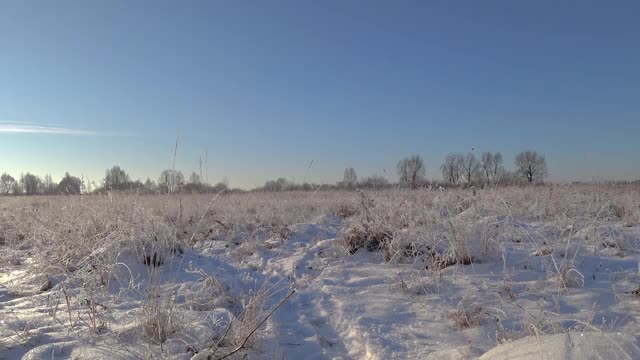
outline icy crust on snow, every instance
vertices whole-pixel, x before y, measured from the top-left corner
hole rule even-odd
[[[54,317],[52,310],[58,293],[55,281],[51,290],[41,293],[42,279],[29,275],[27,260],[20,266],[3,265],[0,275],[0,359],[49,359],[53,358],[118,359],[161,357],[179,359],[206,359],[206,352],[194,353],[193,349],[202,350],[232,322],[237,321],[237,307],[233,299],[252,293],[264,283],[272,284],[277,294],[267,301],[266,308],[272,308],[292,285],[297,291],[266,323],[260,334],[263,343],[249,353],[249,359],[470,359],[587,359],[640,358],[634,334],[640,333],[640,300],[629,292],[638,288],[638,253],[609,253],[611,247],[587,247],[576,242],[548,244],[549,251],[539,252],[543,241],[535,238],[535,233],[544,236],[544,224],[517,223],[527,235],[514,241],[506,240],[500,254],[490,261],[449,267],[437,273],[426,270],[426,263],[417,259],[407,259],[396,264],[385,262],[381,252],[369,252],[363,249],[349,257],[335,239],[346,223],[336,216],[326,216],[309,223],[292,225],[289,238],[263,237],[245,243],[228,240],[204,240],[163,266],[162,291],[175,294],[180,326],[161,346],[150,344],[141,334],[139,323],[141,309],[149,282],[147,266],[125,251],[121,254],[111,293],[118,292],[116,300],[109,302],[105,329],[94,335],[86,326],[69,327],[62,324],[66,319],[66,305],[61,302]],[[554,266],[570,253],[577,253],[573,271],[563,279],[553,278]],[[638,241],[638,228],[617,229],[616,236],[628,250]],[[473,311],[470,326],[460,326],[455,319],[462,310]],[[218,288],[203,288],[203,273],[215,276]],[[567,279],[573,279],[571,286],[564,286]],[[75,312],[80,304],[72,304]]]
[[[532,360],[575,360],[598,359],[640,359],[640,350],[637,339],[631,336],[615,333],[585,332],[587,333],[569,333],[526,337],[497,347],[480,356],[479,360],[505,360],[509,359]]]

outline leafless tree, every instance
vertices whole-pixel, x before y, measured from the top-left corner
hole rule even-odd
[[[284,178],[281,177],[276,180],[271,180],[266,182],[263,188],[263,190],[268,191],[284,191],[289,189],[293,184]]]
[[[5,195],[11,194],[13,190],[16,183],[16,180],[10,175],[6,173],[3,173],[0,177],[0,194]]]
[[[517,175],[525,179],[529,183],[542,182],[547,175],[548,175],[545,157],[543,155],[539,155],[536,151],[527,150],[520,153],[515,157],[516,173]]]
[[[67,194],[72,195],[77,194],[81,194],[82,190],[82,186],[83,184],[81,179],[70,175],[67,171],[64,176],[61,180],[57,186],[57,192],[61,194]]]
[[[106,171],[104,182],[105,189],[116,190],[123,188],[126,184],[130,182],[129,175],[122,169],[116,165]]]
[[[380,189],[389,186],[389,182],[385,177],[378,175],[373,175],[363,179],[360,183],[360,187],[361,186],[364,188]]]
[[[43,192],[46,194],[51,194],[55,193],[56,188],[57,184],[55,184],[50,174],[46,174],[44,177],[42,187],[43,185]]]
[[[424,180],[425,176],[425,168],[424,163],[421,157],[417,154],[406,158],[399,161],[397,165],[397,170],[399,177],[400,184],[407,186],[411,188],[415,188]]]
[[[473,152],[469,152],[464,156],[463,167],[463,176],[465,180],[467,185],[471,185],[476,178],[478,174],[480,168],[480,164]]]
[[[274,180],[268,180],[264,185],[262,189],[265,191],[269,192],[278,191],[280,190],[276,181]]]
[[[145,189],[148,191],[155,191],[157,187],[155,182],[149,178],[148,177],[144,184]]]
[[[42,186],[42,180],[37,176],[30,173],[22,175],[20,181],[26,195],[34,195],[38,194]]]
[[[445,157],[445,162],[441,165],[441,169],[443,177],[449,184],[456,185],[460,180],[461,176],[464,165],[464,156],[461,154],[448,154],[446,158]]]
[[[229,190],[228,180],[225,179],[226,181],[219,182],[216,184],[211,188],[214,193],[218,193],[225,192]]]
[[[288,181],[286,178],[279,177],[276,181],[277,186],[279,190],[279,191],[283,191],[288,190],[288,189],[293,183]]]
[[[17,195],[23,194],[24,190],[22,186],[19,181],[16,181],[13,186],[12,194]]]
[[[342,185],[347,188],[349,189],[353,188],[356,184],[358,178],[354,168],[350,167],[350,168],[345,169],[344,174],[343,181]]]
[[[503,165],[502,167],[503,159],[502,154],[499,152],[494,153],[490,152],[484,152],[481,156],[481,166],[484,179],[488,184],[495,184],[498,182],[505,171]]]
[[[173,192],[180,186],[184,185],[184,175],[180,171],[172,169],[167,169],[162,172],[157,184],[161,187],[166,188],[169,193]]]
[[[192,173],[189,178],[189,184],[199,185],[202,184],[202,179],[197,173],[193,172]]]

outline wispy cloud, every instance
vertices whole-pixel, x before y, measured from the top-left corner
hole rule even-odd
[[[93,131],[66,128],[53,125],[49,125],[33,123],[0,121],[0,133],[40,133],[47,134],[70,135],[82,135],[87,136],[96,135],[100,135],[100,133]]]

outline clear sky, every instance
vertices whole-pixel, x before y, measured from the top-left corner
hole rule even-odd
[[[429,177],[439,176],[438,167],[448,152],[501,151],[509,167],[518,151],[531,148],[546,154],[552,181],[640,178],[640,2],[636,1],[254,1],[62,1],[1,1],[0,6],[0,172],[50,174],[59,179],[66,171],[98,180],[111,165],[120,164],[134,178],[157,179],[162,169],[171,167],[176,136],[181,133],[176,166],[187,175],[198,168],[198,158],[208,149],[210,182],[228,177],[231,187],[254,187],[280,175],[298,181],[336,182],[346,166],[353,166],[360,177],[376,173],[395,179],[395,163],[404,156],[417,152],[425,158]]]

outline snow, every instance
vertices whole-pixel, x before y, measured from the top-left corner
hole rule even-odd
[[[640,350],[637,346],[637,339],[631,336],[615,333],[585,332],[587,333],[570,333],[547,335],[536,337],[527,337],[497,347],[482,355],[478,360],[495,360],[508,359],[537,360],[541,359],[550,360],[558,360],[607,359],[634,359],[640,357]]]
[[[381,254],[362,249],[352,256],[346,255],[336,244],[336,236],[346,223],[336,216],[325,216],[310,222],[293,225],[291,236],[286,240],[264,236],[247,245],[221,240],[205,240],[164,266],[161,275],[164,291],[174,293],[179,311],[179,330],[160,347],[148,345],[140,340],[140,307],[150,280],[148,268],[125,251],[121,254],[118,279],[129,279],[132,285],[109,304],[108,326],[104,332],[95,335],[85,327],[65,325],[66,307],[55,286],[50,292],[38,291],[43,280],[29,275],[28,259],[20,265],[3,265],[0,284],[0,359],[99,358],[123,359],[135,357],[147,358],[151,352],[179,359],[200,358],[204,355],[189,353],[188,347],[203,349],[211,338],[223,333],[230,322],[237,321],[231,297],[259,291],[261,284],[269,284],[271,294],[266,305],[271,309],[292,286],[297,291],[267,322],[262,335],[263,344],[251,352],[250,358],[328,359],[573,359],[640,358],[636,334],[640,333],[640,300],[627,293],[638,288],[638,253],[612,254],[604,250],[566,243],[556,246],[538,256],[532,255],[538,248],[534,241],[508,242],[493,261],[450,267],[437,274],[429,272],[420,260],[386,264]],[[574,253],[578,255],[564,280],[547,276],[555,263]],[[479,309],[477,324],[462,328],[456,324],[455,313],[469,309]],[[620,236],[626,242],[638,241],[638,228],[619,228]],[[203,287],[203,273],[215,276],[222,289]],[[522,222],[518,226],[535,230],[544,224]],[[51,306],[57,302],[58,310],[54,317]],[[576,281],[570,286],[562,286],[569,280]],[[227,291],[230,298],[219,295]],[[122,287],[121,282],[110,293]]]

